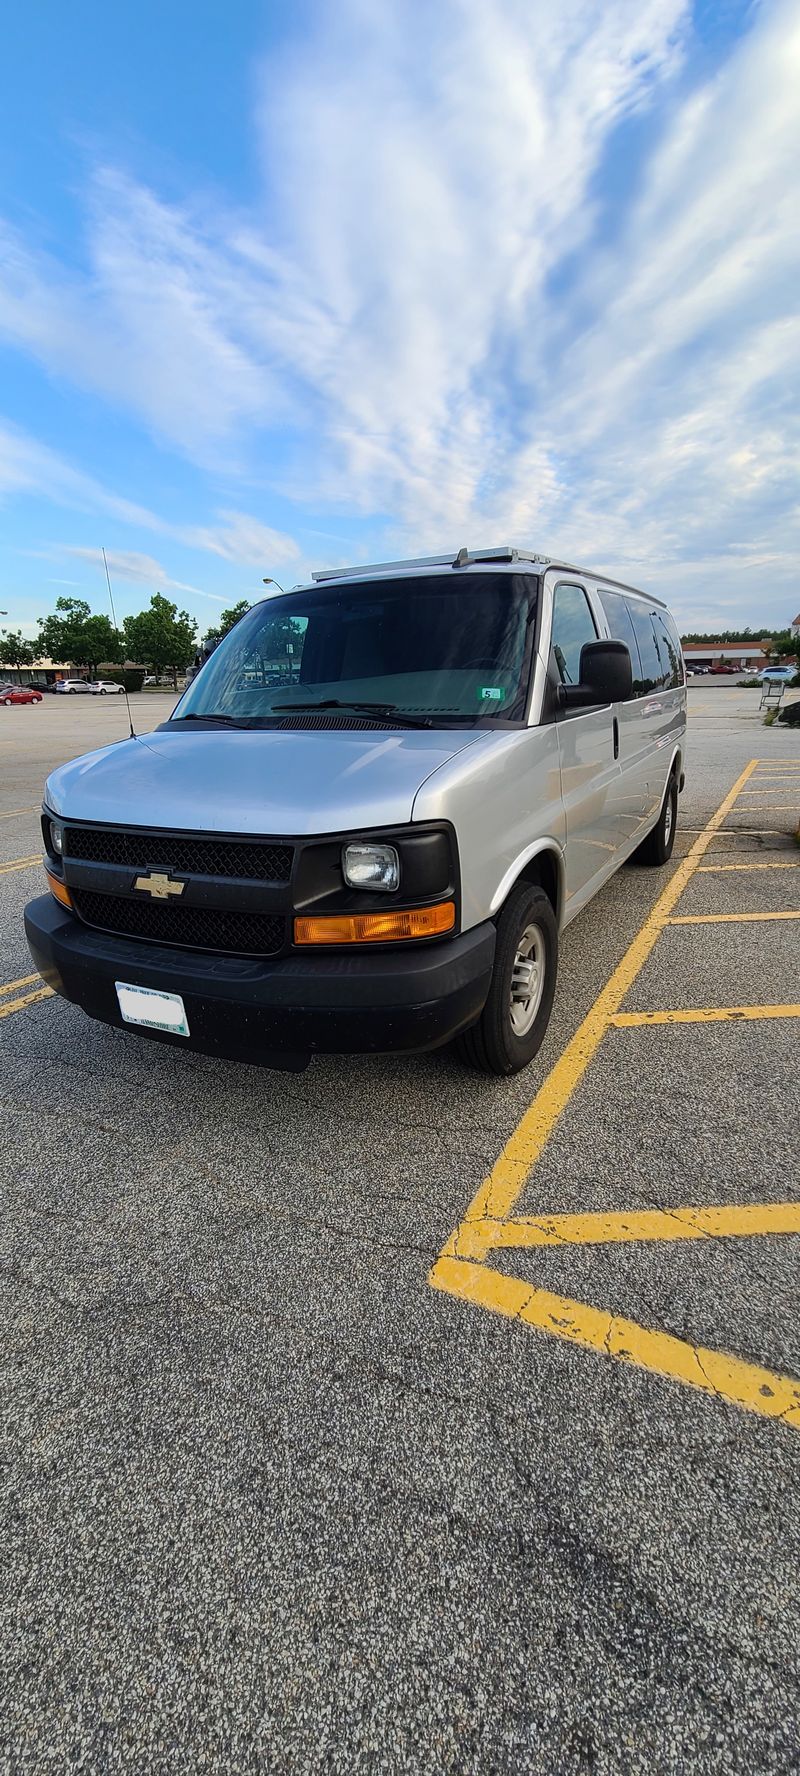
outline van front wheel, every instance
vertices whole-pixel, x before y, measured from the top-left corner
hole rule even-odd
[[[529,1064],[541,1045],[550,1017],[556,984],[558,956],[558,928],[552,904],[540,887],[522,883],[511,894],[499,918],[493,975],[489,993],[480,1019],[457,1040],[461,1057],[477,1070],[499,1076],[513,1075]]]

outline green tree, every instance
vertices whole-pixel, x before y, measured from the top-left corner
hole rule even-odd
[[[109,618],[103,615],[93,615],[87,602],[77,598],[59,597],[56,601],[55,612],[39,620],[39,656],[49,656],[52,660],[86,667],[94,674],[101,663],[112,663],[120,661],[124,655],[122,641]]]
[[[144,611],[125,619],[124,628],[128,654],[131,659],[150,666],[156,674],[169,669],[173,675],[173,684],[177,689],[177,673],[187,665],[194,655],[196,642],[196,624],[185,611],[179,612],[176,605],[159,593],[154,593],[151,598],[150,604]]]
[[[210,633],[221,638],[246,614],[251,607],[251,600],[243,599],[229,609],[222,612],[218,623]]]
[[[22,633],[18,631],[0,631],[0,664],[11,668],[30,667],[34,662],[36,655],[34,647],[23,637]]]
[[[800,638],[793,636],[789,628],[778,633],[772,637],[771,653],[780,660],[788,656],[795,657],[800,651]]]

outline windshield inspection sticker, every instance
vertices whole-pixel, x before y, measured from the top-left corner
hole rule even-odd
[[[500,687],[480,687],[478,694],[480,699],[502,702],[505,698],[505,690]]]

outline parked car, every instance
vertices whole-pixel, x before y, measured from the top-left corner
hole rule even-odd
[[[41,691],[33,687],[13,685],[0,686],[0,702],[7,706],[19,704],[32,704],[39,703],[43,700]]]
[[[107,681],[99,680],[97,681],[90,681],[89,688],[92,694],[124,694],[124,688],[123,684],[112,681]]]
[[[795,676],[798,669],[794,666],[783,666],[777,665],[764,668],[759,675],[762,680],[765,679],[772,681],[781,681],[790,682]]]
[[[59,680],[56,687],[58,694],[90,694],[90,686],[88,681],[79,679]]]
[[[59,992],[99,1019],[166,1043],[295,1071],[317,1052],[425,1051],[458,1038],[464,1060],[489,1074],[509,1075],[528,1065],[542,1042],[555,994],[560,934],[628,857],[663,865],[672,853],[685,764],[686,676],[677,628],[661,601],[595,575],[507,548],[314,575],[313,583],[257,604],[220,643],[147,747],[132,738],[59,766],[45,784],[43,825],[49,892],[26,907],[26,933],[36,968]],[[249,661],[277,658],[291,627],[297,685],[246,684]]]

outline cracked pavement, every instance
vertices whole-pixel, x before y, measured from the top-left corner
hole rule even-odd
[[[665,873],[626,868],[566,933],[552,1030],[530,1073],[506,1085],[464,1073],[453,1058],[320,1060],[299,1077],[222,1065],[95,1025],[58,999],[37,1002],[0,1023],[2,1451],[0,1768],[10,1776],[92,1773],[378,1776],[667,1776],[800,1771],[800,1438],[796,1429],[430,1289],[426,1275],[530,1101],[656,901]],[[572,1096],[513,1212],[521,1217],[787,1200],[797,1197],[797,1022],[610,1030]],[[800,1237],[778,1236],[496,1249],[491,1263],[511,1278],[782,1372],[800,1377],[797,1286]],[[628,1009],[796,998],[798,925],[666,928],[624,1003]],[[690,688],[690,746],[676,857],[710,816],[749,757],[798,761],[797,736],[751,720],[754,693]],[[0,727],[1,808],[30,810],[0,823],[0,865],[37,850],[40,785],[50,765],[111,733],[117,705],[63,710],[54,699]],[[680,911],[797,907],[800,871],[693,876]],[[40,884],[35,868],[0,875],[0,985],[30,974],[20,910]],[[753,837],[751,815],[713,848],[726,862],[800,857],[786,836]],[[168,709],[157,697],[145,706],[154,724]]]

